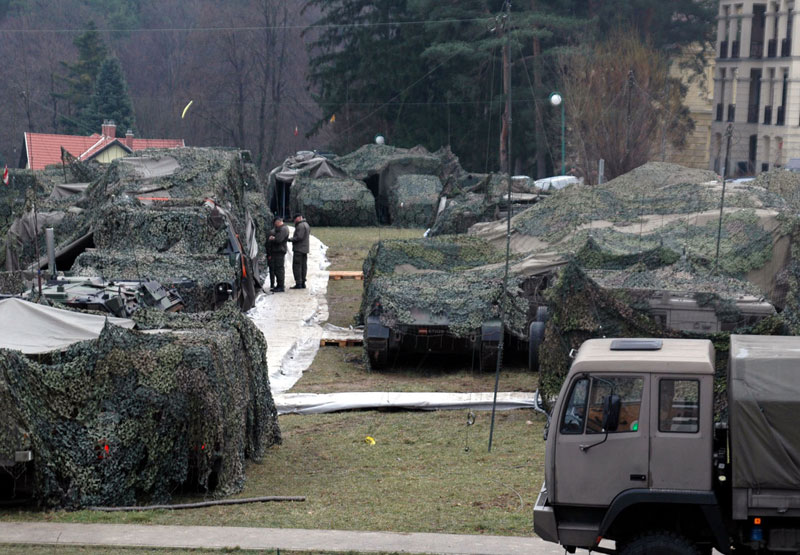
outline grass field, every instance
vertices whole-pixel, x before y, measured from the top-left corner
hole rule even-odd
[[[487,452],[491,413],[478,411],[474,424],[467,426],[468,411],[410,412],[361,411],[321,415],[287,415],[279,417],[284,443],[268,451],[262,463],[248,465],[245,489],[237,498],[270,495],[305,495],[306,502],[254,504],[207,508],[183,511],[153,511],[132,513],[66,512],[43,512],[34,510],[0,509],[1,520],[245,526],[513,535],[532,535],[532,508],[543,477],[544,443],[541,438],[545,419],[531,410],[518,410],[497,413],[492,453]],[[292,391],[313,392],[358,391],[492,391],[495,376],[474,370],[470,357],[412,357],[397,360],[388,371],[369,372],[363,364],[361,348],[322,347],[313,364]],[[358,270],[373,241],[378,237],[419,237],[422,230],[316,228],[312,232],[328,245],[333,269]],[[355,316],[361,293],[361,281],[330,281],[329,298],[331,321],[344,323]],[[526,371],[524,361],[511,361],[500,377],[501,391],[535,391],[537,378]],[[177,497],[174,502],[195,501],[198,497]],[[375,446],[364,442],[367,435],[375,439]]]

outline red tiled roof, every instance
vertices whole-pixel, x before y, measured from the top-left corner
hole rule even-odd
[[[62,147],[73,156],[82,160],[89,160],[116,142],[128,152],[150,148],[176,148],[185,146],[184,139],[163,139],[117,138],[105,136],[96,133],[90,136],[65,135],[34,133],[25,133],[25,146],[29,168],[39,170],[43,169],[48,165],[61,164],[61,151]],[[126,144],[130,139],[132,143],[130,148]]]

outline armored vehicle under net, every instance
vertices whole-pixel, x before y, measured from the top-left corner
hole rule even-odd
[[[618,331],[621,336],[647,331],[647,335],[705,334],[751,328],[784,307],[787,295],[786,273],[789,267],[794,224],[783,197],[759,187],[740,183],[729,187],[723,217],[719,219],[720,184],[710,172],[657,163],[647,165],[597,188],[575,185],[555,192],[513,218],[508,294],[503,293],[506,222],[477,224],[469,232],[471,260],[452,256],[464,236],[446,236],[406,242],[383,242],[374,247],[364,266],[365,288],[362,306],[367,354],[374,365],[386,364],[398,350],[421,351],[478,352],[484,367],[493,367],[499,333],[507,333],[509,348],[527,349],[530,368],[550,372],[557,359],[589,337]],[[719,236],[719,257],[714,256]]]

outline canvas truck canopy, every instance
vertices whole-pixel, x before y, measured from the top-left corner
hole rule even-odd
[[[800,415],[800,337],[783,336],[732,335],[731,339],[728,389],[734,488],[773,489],[800,489],[800,427],[797,420]]]
[[[134,327],[135,323],[129,319],[87,314],[64,310],[34,303],[17,298],[0,299],[0,348],[18,350],[27,354],[43,353],[63,349],[76,342],[97,338],[107,322],[129,329]]]

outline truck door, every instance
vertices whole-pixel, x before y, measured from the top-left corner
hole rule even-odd
[[[713,428],[712,415],[713,393],[713,382],[710,376],[688,375],[651,376],[653,384],[651,396],[651,460],[650,465],[651,487],[658,489],[700,490],[707,491],[711,489],[712,475],[712,465],[708,463],[712,458]]]
[[[557,438],[554,455],[554,501],[561,505],[606,506],[622,491],[634,488],[647,488],[649,484],[648,466],[649,448],[649,376],[645,374],[605,374],[594,373],[574,376],[557,424]],[[602,429],[604,400],[611,395],[618,395],[621,401],[618,427],[607,432]]]

